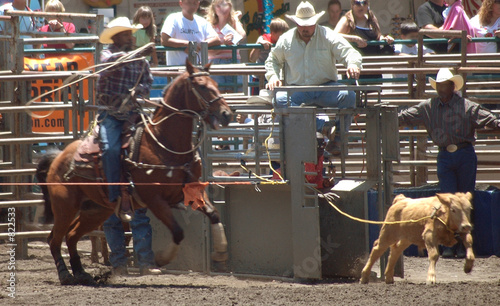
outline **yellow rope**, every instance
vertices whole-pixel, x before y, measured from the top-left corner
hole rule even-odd
[[[265,184],[278,185],[287,184],[287,182],[268,179],[258,175],[252,172],[247,168],[243,165],[241,164],[240,166],[246,171],[257,178],[261,180],[260,184]]]
[[[268,162],[269,166],[273,173],[277,174],[279,178],[283,181],[284,181],[283,177],[282,177],[281,173],[277,172],[272,166],[272,164],[270,156],[268,144],[268,140],[272,138],[273,133],[274,129],[274,122],[275,116],[274,109],[275,108],[271,109],[271,121],[272,125],[271,127],[271,131],[269,135],[265,140],[264,144],[266,149],[266,151],[268,158]]]
[[[416,220],[413,219],[400,221],[375,221],[358,218],[350,215],[346,213],[341,210],[326,197],[323,198],[338,212],[342,215],[351,219],[358,222],[372,224],[383,225],[387,224],[388,225],[400,224],[411,223],[417,223],[427,219],[434,218],[438,220],[444,225],[445,225],[448,230],[451,231],[448,227],[446,223],[440,218],[438,217],[426,216]],[[324,195],[324,193],[319,190],[315,188],[313,188],[315,191]]]

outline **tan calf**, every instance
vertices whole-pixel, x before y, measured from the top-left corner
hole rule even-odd
[[[368,283],[372,266],[390,246],[390,253],[385,273],[385,280],[387,284],[393,283],[394,267],[401,253],[413,243],[420,248],[427,248],[430,263],[428,273],[427,283],[433,285],[436,281],[435,268],[439,255],[438,245],[452,246],[456,243],[455,234],[459,235],[462,239],[466,250],[466,260],[464,268],[465,273],[471,272],[475,258],[473,253],[470,218],[472,193],[443,194],[437,194],[433,197],[415,199],[407,198],[403,195],[398,195],[394,200],[386,215],[385,222],[425,219],[414,223],[384,224],[381,229],[379,237],[375,242],[368,261],[362,272],[360,283]]]

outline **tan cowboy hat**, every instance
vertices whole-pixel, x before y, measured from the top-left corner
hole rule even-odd
[[[461,75],[453,75],[453,73],[447,68],[441,68],[438,72],[436,78],[437,79],[429,78],[429,80],[430,84],[433,89],[436,89],[436,83],[441,83],[446,81],[450,81],[454,82],[455,86],[455,91],[459,91],[463,86],[464,85],[464,81]]]
[[[296,15],[291,15],[285,14],[286,17],[290,19],[298,25],[301,26],[310,26],[315,25],[325,12],[326,11],[322,11],[316,14],[315,10],[313,6],[310,2],[306,1],[302,1],[298,6],[296,10]]]
[[[130,20],[126,17],[117,17],[108,23],[107,27],[103,31],[100,36],[99,41],[104,44],[112,44],[113,42],[112,37],[117,34],[124,31],[132,31],[133,34],[138,30],[143,28],[142,24],[131,25]]]
[[[272,105],[272,91],[265,89],[261,89],[258,96],[252,96],[248,98],[247,103],[248,104],[267,104]]]

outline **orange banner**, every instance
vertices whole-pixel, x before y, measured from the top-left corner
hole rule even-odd
[[[41,59],[24,58],[25,70],[30,71],[78,71],[90,66],[94,65],[94,57],[92,53],[82,53],[62,57]],[[32,118],[32,132],[64,132],[64,111],[54,111],[50,116],[43,118]],[[63,84],[63,80],[59,79],[49,79],[47,80],[37,80],[32,82],[31,87],[31,97],[36,97],[42,94],[58,88]],[[36,102],[48,102],[61,101],[62,91],[56,91],[41,98]],[[82,89],[77,86],[77,91],[83,90],[83,97],[86,101],[89,97],[88,81],[84,80]],[[72,131],[72,112],[68,111],[68,123],[69,131]],[[83,117],[85,130],[88,127],[89,121],[88,115]],[[49,112],[36,112],[36,114],[42,116]],[[71,90],[69,90],[68,96],[68,100],[71,101]]]

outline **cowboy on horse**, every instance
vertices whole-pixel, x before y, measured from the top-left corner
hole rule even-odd
[[[126,123],[133,123],[135,116],[140,110],[140,106],[136,100],[137,96],[148,96],[153,79],[147,59],[137,59],[146,52],[129,57],[132,61],[121,62],[117,61],[128,57],[133,46],[133,38],[132,33],[140,29],[142,25],[131,25],[127,17],[120,17],[111,21],[100,36],[100,43],[111,45],[106,50],[102,51],[101,58],[102,63],[116,62],[116,66],[104,70],[99,73],[100,77],[97,83],[97,103],[103,107],[99,113],[98,120],[100,127],[99,133],[101,140],[103,169],[108,183],[117,183],[124,179],[121,162],[121,134]],[[115,212],[120,219],[126,222],[132,221],[133,211],[130,204],[128,188],[124,186],[110,185],[108,191],[109,204],[116,208]]]

